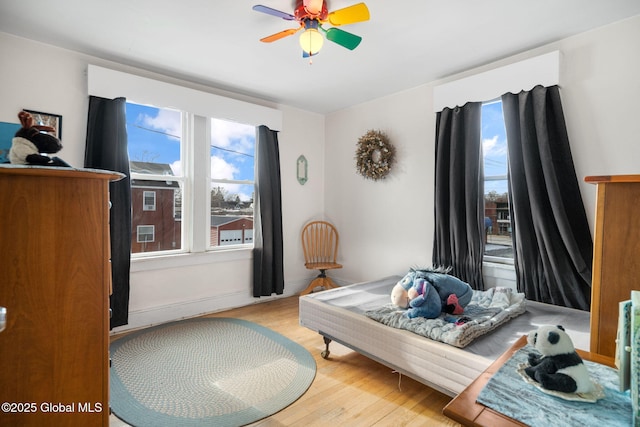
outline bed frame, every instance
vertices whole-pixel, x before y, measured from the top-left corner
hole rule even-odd
[[[386,326],[367,317],[364,312],[389,303],[390,290],[402,276],[393,276],[378,280],[356,284],[299,297],[300,324],[319,333],[323,337],[326,347],[321,356],[326,359],[330,356],[329,343],[335,341],[400,373],[451,396],[457,395],[477,377],[521,336],[543,324],[563,324],[577,348],[589,351],[589,333],[590,317],[589,312],[527,301],[527,311],[486,335],[478,338],[464,348],[460,348],[428,339],[408,331]]]

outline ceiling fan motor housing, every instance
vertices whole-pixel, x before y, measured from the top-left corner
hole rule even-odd
[[[305,0],[297,0],[295,9],[294,14],[297,20],[302,21],[309,19],[317,20],[322,21],[326,21],[328,16],[328,10],[326,5],[326,1],[322,1],[322,5],[318,13],[314,13],[309,10],[314,10],[310,7],[305,7]],[[312,0],[306,3],[314,3]]]

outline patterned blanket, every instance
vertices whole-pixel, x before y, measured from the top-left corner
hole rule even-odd
[[[527,363],[528,353],[536,350],[527,345],[516,352],[491,378],[479,395],[477,401],[486,406],[532,427],[543,427],[552,426],[557,427],[592,426],[621,427],[634,425],[632,417],[634,411],[629,391],[619,392],[619,379],[617,370],[604,365],[588,361],[584,361],[592,381],[596,382],[604,391],[604,397],[594,403],[590,403],[576,399],[567,400],[553,395],[548,391],[544,394],[540,388],[530,385],[518,374],[518,366]]]
[[[508,288],[497,287],[484,291],[474,291],[472,299],[462,315],[441,314],[438,318],[428,319],[420,317],[411,319],[403,315],[406,310],[397,308],[390,303],[382,307],[365,312],[365,316],[391,327],[407,330],[433,340],[438,341],[461,348],[466,346],[478,337],[487,333],[513,318],[523,314],[526,310],[526,301],[523,293],[517,293]]]

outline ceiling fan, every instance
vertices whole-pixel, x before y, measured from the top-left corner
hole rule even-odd
[[[296,5],[293,15],[262,5],[253,5],[253,10],[281,18],[288,21],[298,21],[298,27],[288,29],[263,38],[259,41],[269,43],[294,34],[301,30],[304,30],[300,37],[300,45],[303,51],[303,57],[310,57],[317,54],[320,50],[324,40],[320,30],[324,33],[327,39],[350,50],[354,49],[361,43],[361,37],[335,27],[369,20],[370,16],[368,8],[363,2],[337,10],[329,12],[325,0],[296,0]],[[326,22],[334,26],[327,29],[322,27]]]

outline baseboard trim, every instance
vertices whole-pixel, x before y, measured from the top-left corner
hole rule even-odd
[[[128,332],[170,322],[219,312],[235,308],[271,301],[275,299],[293,296],[298,294],[311,282],[304,279],[300,279],[285,284],[285,290],[283,294],[255,298],[250,295],[250,291],[240,291],[203,298],[179,302],[130,311],[127,325],[119,326],[111,331],[112,335],[124,332]],[[352,283],[332,277],[335,283],[342,287]]]
[[[143,309],[130,311],[129,314],[128,324],[115,328],[111,331],[111,335],[123,332],[128,332],[174,321],[191,318],[236,308],[265,302],[280,298],[292,296],[295,294],[286,292],[282,295],[276,295],[265,297],[255,298],[245,292],[236,292],[222,295],[175,303]]]

